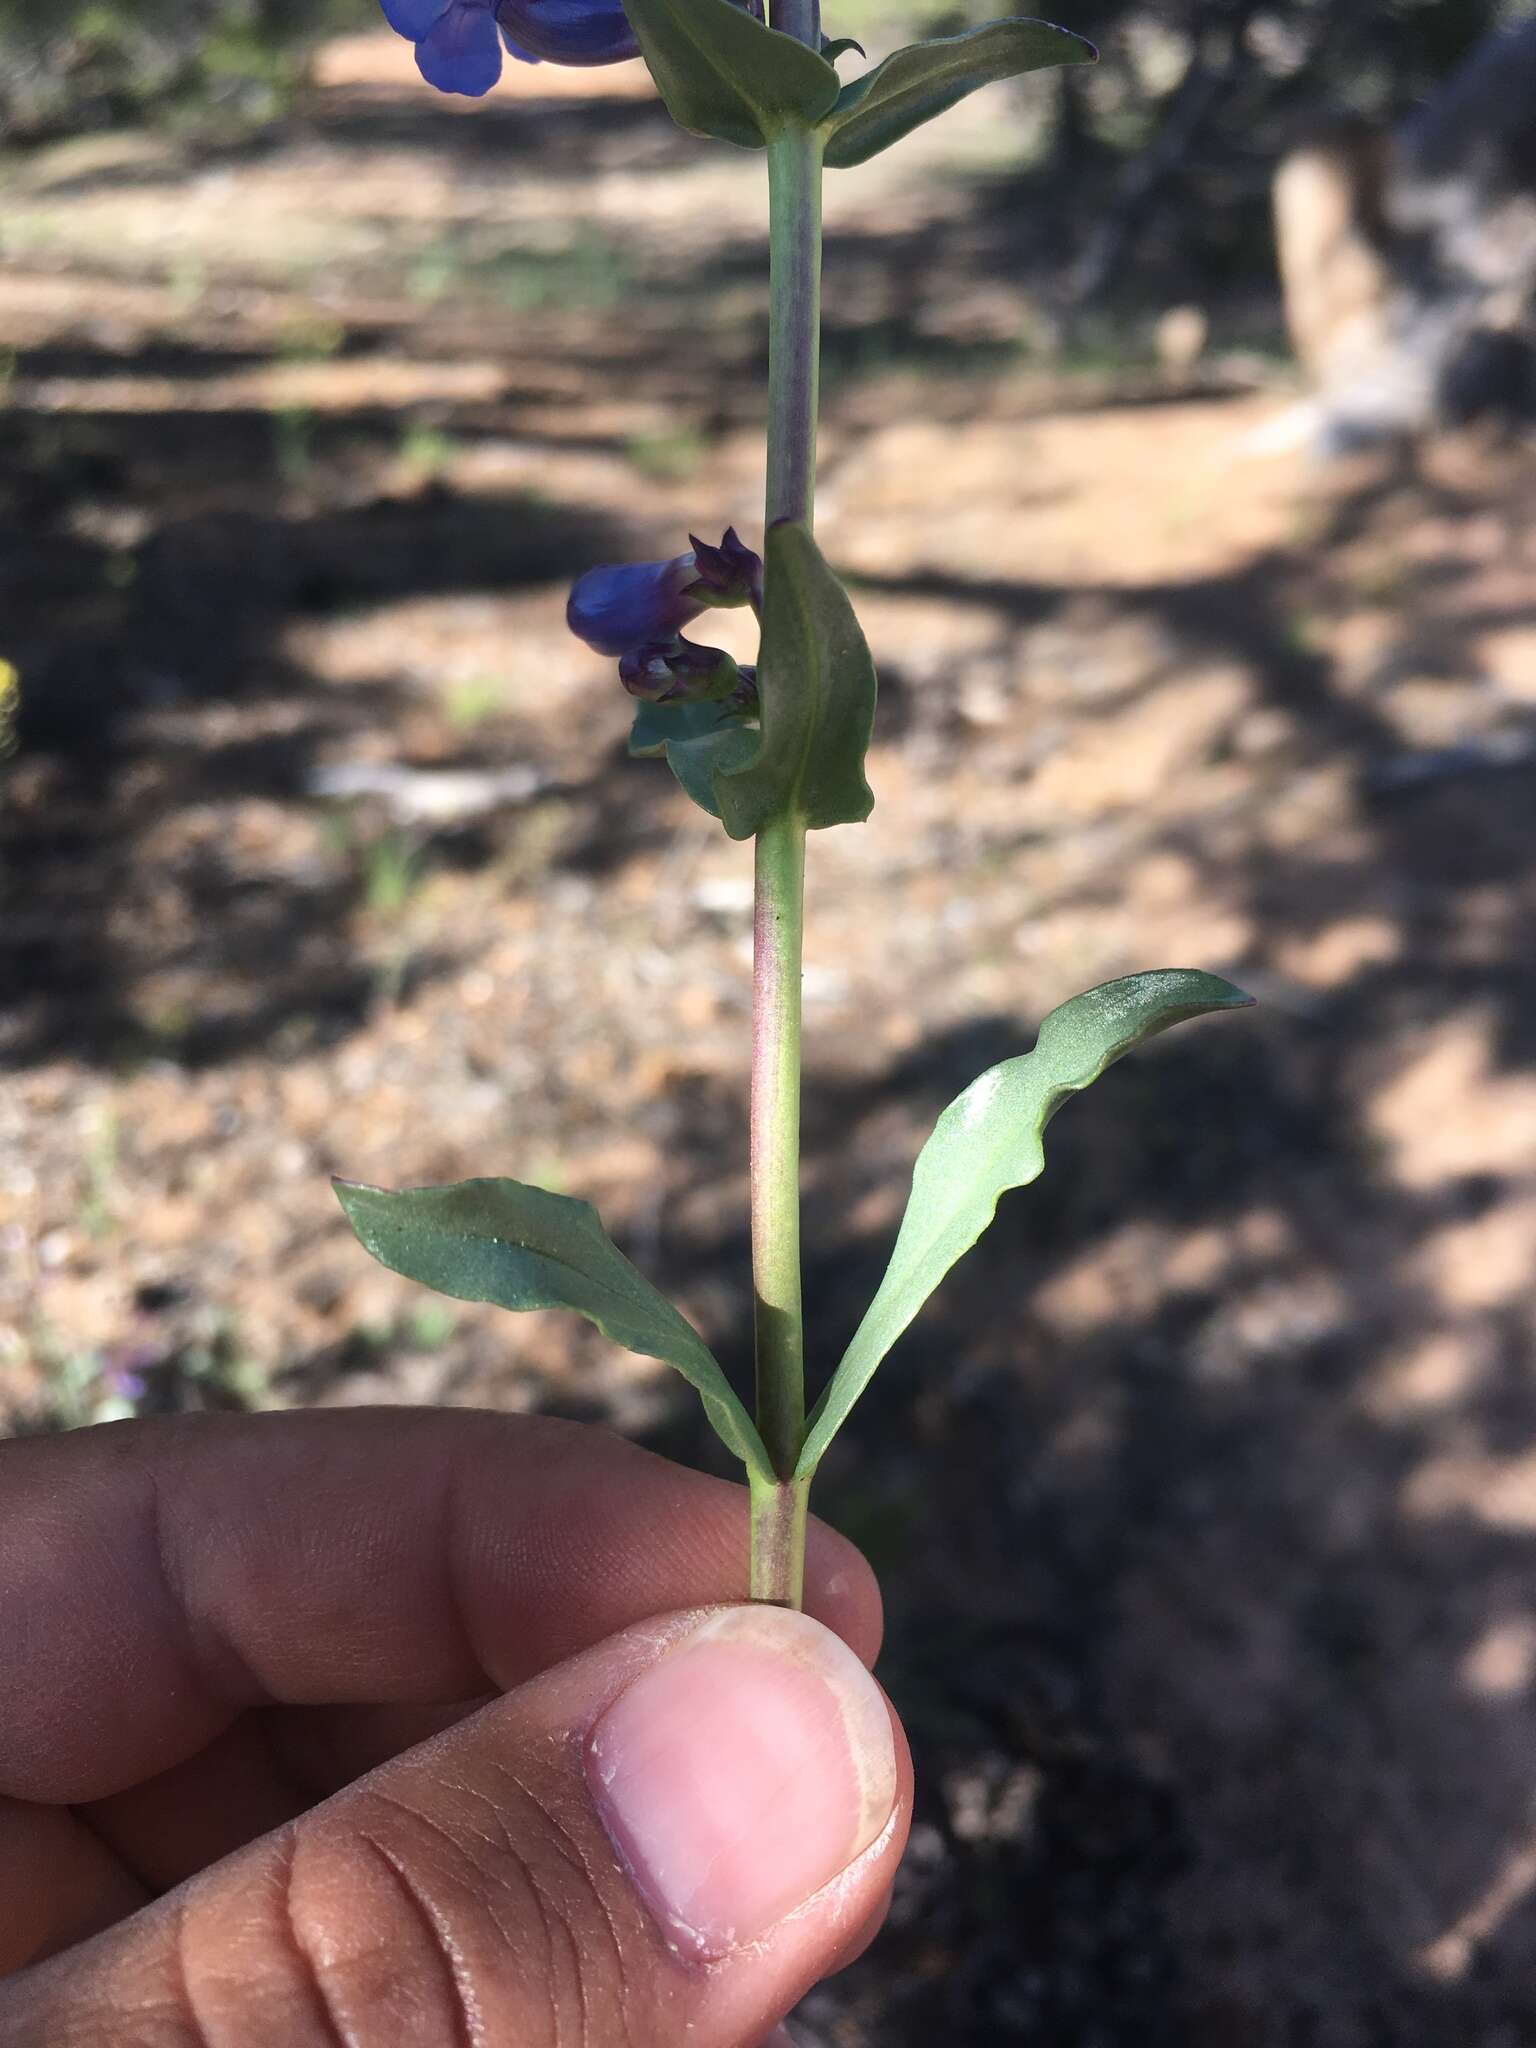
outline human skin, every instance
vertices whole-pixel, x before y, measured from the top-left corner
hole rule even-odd
[[[135,1423],[0,1444],[0,2032],[5,2048],[374,2048],[564,2048],[757,2048],[808,1987],[859,1949],[882,1913],[910,1816],[910,1766],[898,1725],[867,1670],[880,1644],[880,1596],[859,1553],[819,1525],[808,1543],[807,1617],[747,1606],[744,1490],[676,1467],[601,1431],[540,1418],[384,1410]]]

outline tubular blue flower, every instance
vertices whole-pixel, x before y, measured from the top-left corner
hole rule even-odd
[[[620,0],[500,0],[498,18],[508,50],[523,61],[548,61],[572,67],[596,66],[633,59],[641,52]]]
[[[595,568],[577,579],[567,603],[567,623],[572,632],[598,653],[618,658],[645,644],[669,641],[705,608],[689,589],[696,581],[696,558],[691,552],[671,560]]]
[[[763,562],[730,528],[716,548],[691,535],[692,551],[665,561],[602,567],[586,572],[573,587],[567,607],[567,621],[571,631],[599,653],[620,657],[640,647],[670,641],[704,610],[752,606],[760,612]]]
[[[622,61],[638,55],[638,46],[619,0],[380,0],[389,25],[415,45],[418,66],[426,80],[439,90],[478,98],[488,92],[501,76],[503,46],[520,61],[586,66]]]

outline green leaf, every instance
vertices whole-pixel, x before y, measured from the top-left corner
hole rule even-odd
[[[877,684],[869,649],[847,596],[803,524],[782,521],[769,529],[765,545],[764,611],[758,677],[762,721],[760,742],[746,765],[716,769],[715,784],[727,833],[737,840],[752,837],[770,820],[793,807],[812,830],[866,819],[874,803],[863,770],[874,718]]]
[[[590,1204],[507,1179],[477,1179],[455,1185],[394,1192],[337,1180],[336,1193],[362,1245],[385,1266],[448,1296],[519,1310],[563,1307],[586,1317],[614,1342],[671,1364],[700,1394],[712,1425],[728,1447],[758,1474],[772,1478],[772,1468],[755,1429],[716,1360],[692,1327],[611,1242]]]
[[[636,758],[665,758],[689,798],[716,818],[722,816],[714,778],[750,761],[758,749],[758,730],[714,702],[640,705],[629,740],[629,753]]]
[[[992,22],[960,34],[903,48],[843,88],[821,127],[828,140],[824,159],[829,168],[848,168],[863,163],[986,84],[1044,68],[1097,61],[1093,44],[1047,22],[1016,18]]]
[[[1069,1094],[1085,1089],[1125,1052],[1176,1023],[1211,1011],[1249,1007],[1252,999],[1222,978],[1196,970],[1165,970],[1112,981],[1070,1000],[1044,1018],[1034,1050],[986,1071],[944,1111],[915,1165],[912,1189],[891,1261],[874,1300],[812,1416],[796,1476],[810,1476],[885,1355],[957,1260],[973,1245],[992,1220],[1002,1192],[1034,1182],[1044,1168],[1044,1128]]]
[[[840,84],[833,66],[798,40],[769,28],[732,0],[623,0],[650,72],[676,123],[690,132],[757,149],[788,125],[815,126],[834,105]]]

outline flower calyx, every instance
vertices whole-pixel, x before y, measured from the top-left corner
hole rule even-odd
[[[752,716],[759,710],[755,668],[739,666],[727,652],[686,640],[680,634],[667,641],[646,643],[626,652],[619,664],[620,681],[627,692],[637,699],[656,704],[715,703],[736,716]]]
[[[741,540],[734,526],[727,529],[719,546],[710,546],[696,536],[689,535],[697,575],[687,594],[705,608],[737,608],[748,604],[761,616],[763,583],[763,560]]]

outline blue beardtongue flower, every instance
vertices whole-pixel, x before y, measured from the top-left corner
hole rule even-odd
[[[418,67],[429,83],[441,91],[480,98],[492,88],[501,76],[503,47],[522,62],[589,66],[620,62],[637,56],[640,50],[619,0],[380,0],[390,26],[415,45]]]
[[[663,561],[600,567],[586,572],[574,585],[567,605],[567,622],[572,632],[599,653],[618,658],[639,647],[671,640],[705,609],[760,605],[762,562],[730,529],[716,548],[695,539],[691,552]]]
[[[598,653],[617,658],[642,645],[669,640],[704,608],[689,589],[697,581],[694,557],[690,553],[670,560],[594,568],[581,576],[573,586],[567,606],[567,623],[572,632]]]

